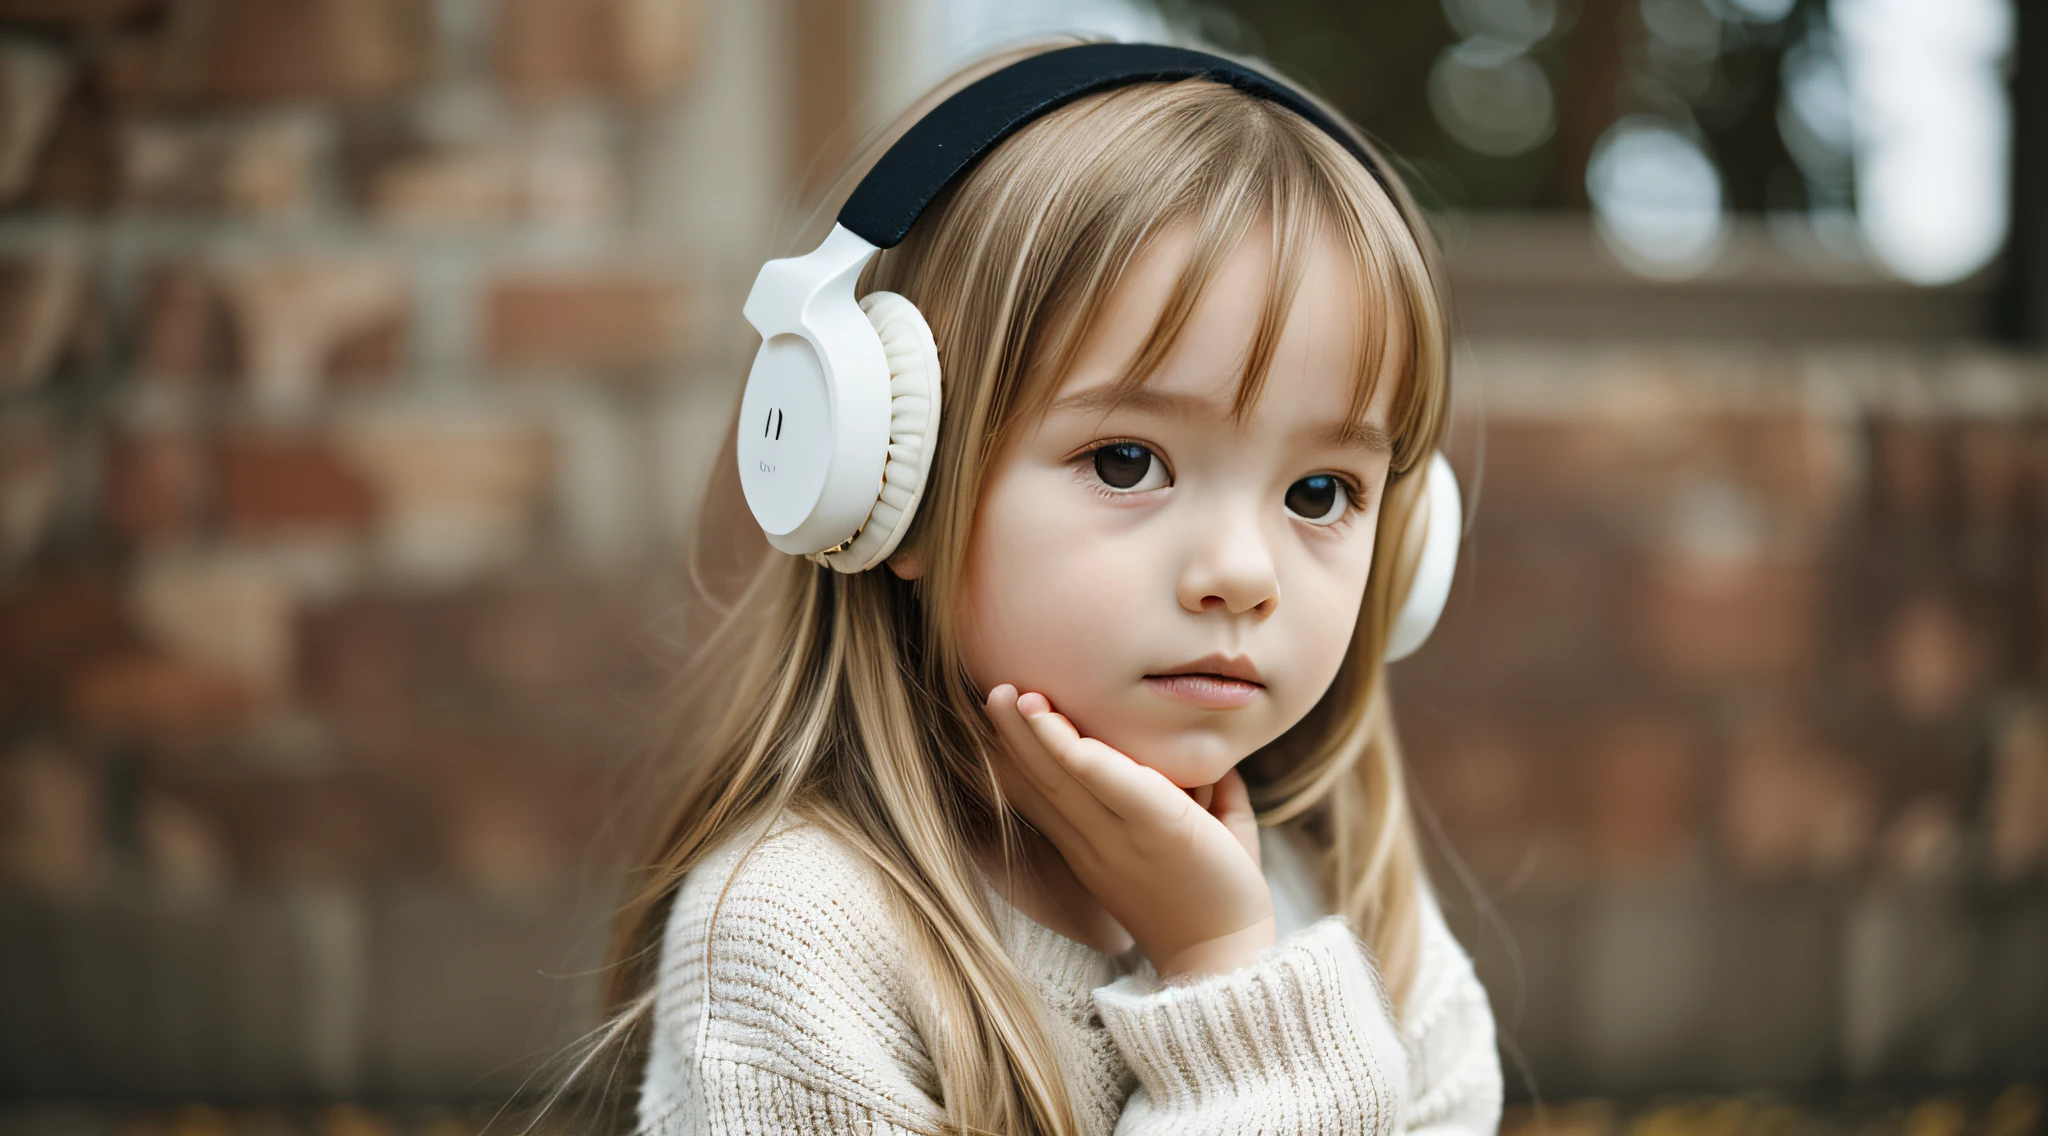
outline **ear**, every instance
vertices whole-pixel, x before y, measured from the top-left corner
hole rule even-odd
[[[900,549],[889,557],[886,562],[889,568],[898,578],[908,581],[918,579],[924,574],[925,564],[921,555],[915,549]]]

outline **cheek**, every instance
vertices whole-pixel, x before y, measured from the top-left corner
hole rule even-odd
[[[1074,487],[1059,485],[1062,469],[1001,473],[987,487],[965,563],[959,615],[959,642],[964,664],[980,692],[1004,682],[1046,694],[1061,710],[1081,724],[1090,692],[1106,689],[1117,657],[1113,649],[1116,632],[1128,623],[1138,565],[1123,563],[1119,545],[1090,532],[1080,511],[1066,506]]]
[[[1297,575],[1293,598],[1299,601],[1283,613],[1288,623],[1290,681],[1283,715],[1289,727],[1308,711],[1325,692],[1350,651],[1372,566],[1373,534],[1369,527],[1359,541],[1348,543],[1341,553],[1304,566]]]

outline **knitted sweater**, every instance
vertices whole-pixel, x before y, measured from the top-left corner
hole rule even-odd
[[[1434,1136],[1490,1136],[1498,1126],[1503,1088],[1491,1012],[1467,956],[1447,929],[1432,897],[1424,900],[1419,971],[1396,1026],[1373,961],[1341,916],[1325,916],[1300,854],[1275,830],[1262,830],[1262,860],[1274,894],[1280,941],[1247,967],[1183,984],[1163,985],[1138,950],[1116,958],[1044,928],[987,888],[1008,953],[1044,999],[1082,1127],[1087,1133],[1428,1133]],[[640,1132],[653,1136],[711,1133],[897,1133],[945,1131],[940,1085],[918,1024],[916,966],[873,865],[818,826],[785,816],[742,863],[755,830],[714,851],[687,875],[675,900],[661,945],[649,1055],[638,1106]]]

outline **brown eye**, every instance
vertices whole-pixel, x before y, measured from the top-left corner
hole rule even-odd
[[[1330,525],[1343,518],[1350,503],[1349,495],[1339,478],[1328,474],[1319,474],[1300,479],[1289,486],[1284,498],[1287,509],[1300,518],[1317,525]]]
[[[1118,442],[1098,448],[1092,454],[1095,473],[1104,485],[1117,490],[1134,492],[1170,485],[1163,462],[1149,448],[1134,442]]]

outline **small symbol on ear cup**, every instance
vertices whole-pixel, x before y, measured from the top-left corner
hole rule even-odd
[[[770,437],[771,428],[773,440],[779,440],[783,422],[783,412],[778,409],[770,408],[764,423],[763,438]]]

